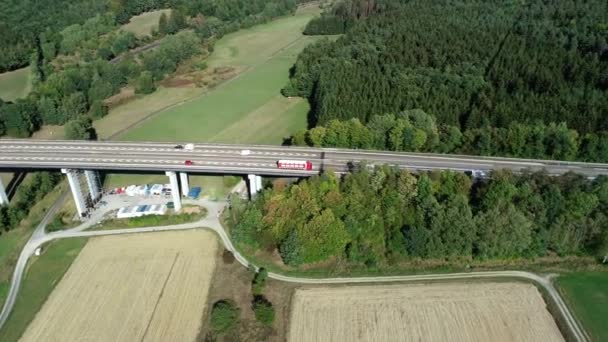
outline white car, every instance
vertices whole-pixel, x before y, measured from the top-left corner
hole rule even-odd
[[[240,155],[245,156],[250,155],[251,153],[251,151],[249,150],[241,150]]]

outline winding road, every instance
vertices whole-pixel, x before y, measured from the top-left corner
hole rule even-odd
[[[208,229],[213,231],[218,235],[226,249],[232,252],[238,262],[246,267],[252,265],[234,246],[219,220],[219,214],[225,209],[227,202],[222,202],[203,201],[209,215],[204,218],[195,222],[176,225],[138,228],[92,231],[85,231],[96,223],[106,213],[114,208],[105,208],[96,212],[92,218],[78,227],[58,232],[46,233],[44,229],[46,225],[61,206],[64,201],[59,200],[49,210],[22,251],[16,265],[7,299],[0,315],[0,330],[7,320],[16,300],[28,259],[36,249],[45,243],[58,239],[76,237],[90,237],[108,235],[144,233],[162,231],[193,229]],[[495,271],[491,272],[479,272],[399,276],[316,278],[293,277],[271,272],[267,273],[270,278],[286,282],[306,284],[336,284],[401,282],[492,278],[516,278],[534,282],[543,289],[549,298],[554,304],[574,339],[580,342],[588,341],[586,333],[582,330],[558,292],[553,285],[550,278],[523,271]]]

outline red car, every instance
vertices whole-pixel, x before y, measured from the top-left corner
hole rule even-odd
[[[184,164],[188,166],[194,165],[192,164],[194,163],[190,160],[185,160]]]

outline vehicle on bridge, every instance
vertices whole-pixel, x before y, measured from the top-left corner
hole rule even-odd
[[[184,145],[180,144],[174,146],[174,149],[179,150],[185,150],[190,151],[194,150],[194,144],[190,143]]]
[[[194,163],[190,160],[185,160],[184,163],[184,165],[189,166],[193,165]]]
[[[306,170],[312,170],[312,164],[310,161],[294,160],[278,160],[277,163],[277,167],[280,169]]]

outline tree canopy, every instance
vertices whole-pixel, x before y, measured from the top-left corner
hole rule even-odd
[[[592,180],[571,173],[557,177],[539,173],[516,175],[506,171],[495,172],[487,179],[475,181],[463,173],[445,172],[422,173],[417,175],[385,165],[372,168],[362,166],[338,179],[331,171],[288,186],[264,190],[255,200],[249,202],[233,199],[230,220],[232,225],[231,234],[238,245],[269,250],[278,249],[284,263],[295,266],[337,259],[370,267],[410,260],[428,259],[442,261],[465,260],[499,260],[556,255],[606,255],[605,239],[608,232],[608,178],[602,177]]]
[[[588,133],[582,136],[564,123],[557,124],[553,123],[548,124],[538,123],[532,124],[512,123],[506,127],[485,127],[461,131],[458,126],[438,125],[434,117],[421,110],[408,110],[395,114],[375,115],[364,125],[357,119],[342,121],[333,119],[323,126],[297,132],[289,139],[288,143],[302,146],[333,147],[418,152],[455,153],[462,154],[560,160],[577,160],[591,162],[608,162],[608,132]]]
[[[387,9],[357,20],[338,41],[322,40],[304,49],[293,67],[290,81],[283,91],[285,95],[306,97],[311,101],[313,123],[325,125],[333,119],[346,120],[357,117],[364,124],[376,115],[418,108],[434,116],[439,124],[455,126],[461,129],[475,129],[487,126],[504,128],[514,123],[564,123],[581,134],[608,130],[608,52],[607,33],[608,11],[604,0],[582,1],[572,0],[551,2],[536,0],[523,2],[420,0],[404,1],[362,0],[349,2],[365,5],[391,4]]]

